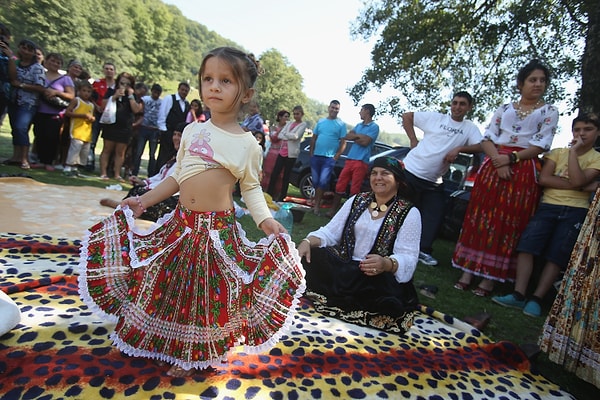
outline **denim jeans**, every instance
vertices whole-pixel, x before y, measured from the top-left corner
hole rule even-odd
[[[141,158],[147,141],[148,142],[149,148],[149,161],[147,170],[148,172],[148,176],[152,176],[152,172],[156,171],[156,159],[155,155],[158,146],[159,130],[141,126],[139,130],[134,166],[132,173],[137,176],[139,172],[141,162]]]
[[[321,189],[325,191],[330,189],[331,177],[336,161],[333,157],[317,156],[312,156],[310,161],[311,167],[311,172],[313,183],[313,187],[316,189]]]
[[[582,224],[585,219],[588,210],[583,208],[541,203],[536,212],[521,235],[519,242],[517,246],[517,251],[544,257],[548,261],[552,262],[560,266],[563,271],[566,269],[570,256],[579,234]]]
[[[443,218],[445,205],[444,190],[443,182],[439,184],[422,179],[405,170],[405,177],[407,182],[415,192],[415,197],[414,202],[421,214],[422,224],[422,231],[420,245],[420,250],[428,254],[432,254],[432,246]]]
[[[33,119],[37,111],[37,106],[27,105],[28,104],[18,105],[10,104],[8,110],[10,123],[12,131],[11,133],[13,138],[12,143],[15,146],[30,146],[29,130]]]

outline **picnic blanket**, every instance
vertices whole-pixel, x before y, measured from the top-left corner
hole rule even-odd
[[[0,289],[15,302],[21,313],[21,321],[15,328],[0,337],[0,398],[5,399],[270,399],[375,399],[380,398],[467,399],[572,399],[570,395],[535,372],[520,349],[510,342],[494,342],[464,322],[426,307],[420,308],[409,331],[402,336],[372,327],[354,325],[316,312],[309,299],[304,299],[291,330],[275,347],[265,354],[249,355],[236,348],[224,364],[212,373],[201,372],[187,378],[174,378],[166,375],[167,367],[158,366],[151,360],[130,357],[116,350],[108,337],[114,325],[91,313],[79,298],[77,287],[77,267],[79,260],[78,236],[0,232]],[[102,216],[77,212],[70,218],[87,220]],[[77,192],[62,186],[63,204]],[[7,186],[0,178],[0,206]],[[56,226],[58,221],[48,212],[46,224]],[[3,231],[7,211],[2,207],[0,213]],[[52,193],[54,185],[42,185],[45,193]],[[93,205],[82,205],[78,198],[79,209],[95,209]]]

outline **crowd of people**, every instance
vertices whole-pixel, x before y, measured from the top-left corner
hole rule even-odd
[[[331,189],[334,165],[351,141],[352,145],[337,183],[328,222],[295,245],[267,208],[263,191],[279,202],[286,200],[290,173],[296,161],[307,126],[302,106],[279,110],[271,127],[263,120],[253,87],[261,68],[253,56],[231,48],[214,49],[202,62],[199,73],[200,98],[189,102],[190,84],[181,81],[175,93],[162,97],[162,87],[156,83],[150,89],[108,61],[103,67],[104,77],[90,83],[79,60],[71,60],[63,74],[63,56],[51,52],[41,61],[34,41],[23,39],[13,54],[9,44],[10,33],[3,25],[0,46],[0,111],[8,110],[13,140],[13,155],[5,163],[32,168],[31,151],[42,167],[76,176],[80,167],[95,168],[95,145],[101,136],[100,178],[124,181],[123,172],[135,186],[123,201],[103,199],[102,204],[118,208],[112,216],[93,227],[84,244],[89,260],[82,270],[81,293],[86,302],[118,320],[112,339],[127,354],[150,357],[172,365],[169,375],[187,376],[196,368],[208,368],[224,360],[228,349],[242,343],[262,351],[280,337],[306,287],[345,318],[358,310],[409,320],[419,301],[411,280],[418,262],[432,266],[440,264],[433,256],[433,244],[443,216],[443,177],[459,153],[484,153],[450,265],[462,271],[453,288],[483,297],[492,296],[495,282],[515,282],[513,293],[491,297],[495,304],[521,309],[528,316],[540,317],[542,300],[563,272],[565,278],[544,327],[543,350],[600,385],[590,369],[600,348],[591,338],[598,329],[597,321],[581,321],[583,313],[599,313],[597,285],[588,280],[597,276],[598,260],[589,256],[589,249],[597,245],[600,155],[593,147],[600,134],[600,121],[595,114],[580,114],[572,123],[573,140],[568,148],[550,150],[559,119],[557,107],[543,100],[550,81],[550,69],[535,59],[520,69],[515,79],[520,98],[497,108],[483,134],[467,117],[475,102],[467,91],[458,91],[452,96],[449,113],[404,112],[403,125],[412,147],[404,161],[382,156],[369,165],[372,148],[380,133],[373,104],[362,104],[359,123],[349,130],[339,116],[340,102],[332,99],[326,116],[314,125],[310,146],[310,164],[315,196],[311,199],[314,214],[321,214],[324,193]],[[248,245],[235,222],[231,194],[237,185],[255,222],[270,240]],[[131,225],[133,216],[161,221],[152,231],[141,235]],[[536,257],[546,261],[533,293],[528,290]],[[148,179],[137,178],[147,142],[149,148]],[[156,330],[148,331],[147,326],[160,327],[171,335],[155,348]],[[265,319],[250,322],[241,317],[259,306]],[[127,301],[111,290],[115,281],[129,288]],[[190,269],[194,270],[196,294],[184,291]],[[200,333],[182,339],[173,328],[175,324]],[[121,243],[128,237],[134,257],[124,258]],[[263,291],[271,301],[260,305],[249,300]],[[361,192],[361,184],[369,175],[370,190]],[[572,353],[585,351],[588,358],[576,359]],[[164,296],[162,301],[147,301],[159,292]],[[252,277],[260,276],[266,281],[255,286]],[[247,111],[245,120],[238,121],[239,111]],[[151,281],[143,279],[147,272],[158,279]],[[419,141],[414,128],[424,132]],[[592,300],[582,298],[582,287]],[[28,135],[33,125],[33,145]],[[594,207],[588,207],[595,191]],[[111,257],[93,257],[110,252]],[[239,303],[225,301],[237,297]]]
[[[161,98],[163,88],[155,82],[150,89],[128,72],[119,72],[113,62],[105,62],[102,68],[104,77],[92,80],[80,61],[73,59],[66,64],[61,54],[53,52],[45,54],[39,45],[28,39],[21,40],[13,53],[10,44],[11,34],[7,27],[0,24],[1,37],[0,44],[0,116],[8,115],[13,141],[13,154],[3,164],[19,166],[23,169],[44,168],[49,171],[63,170],[66,175],[77,176],[82,170],[93,171],[97,168],[96,144],[101,137],[103,144],[99,157],[100,179],[124,182],[128,177],[139,175],[142,157],[148,145],[148,176],[154,176],[175,154],[172,137],[175,127],[182,122],[202,122],[210,118],[210,110],[198,99],[186,101],[191,86],[184,81],[179,84],[177,93]],[[33,126],[33,138],[31,142],[29,131]]]

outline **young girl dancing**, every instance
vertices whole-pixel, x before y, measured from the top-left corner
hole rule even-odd
[[[199,71],[201,98],[212,111],[212,118],[204,123],[190,125],[185,129],[177,157],[176,172],[155,188],[141,196],[125,199],[113,215],[90,228],[82,246],[79,283],[81,296],[89,307],[116,322],[115,331],[110,335],[118,349],[130,355],[152,358],[173,365],[167,373],[172,376],[188,376],[196,369],[220,365],[234,346],[245,345],[244,351],[253,353],[262,352],[273,346],[291,325],[299,299],[305,289],[304,274],[297,251],[284,227],[271,217],[259,183],[262,152],[251,132],[244,132],[237,121],[241,110],[254,96],[254,85],[260,67],[253,57],[233,48],[223,47],[212,51],[204,58]],[[237,180],[254,221],[269,236],[258,243],[249,242],[235,217],[232,195]],[[146,208],[180,191],[177,209],[160,219],[147,233],[136,230],[133,217],[141,215]]]

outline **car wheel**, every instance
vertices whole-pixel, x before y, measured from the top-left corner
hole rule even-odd
[[[299,181],[299,188],[302,196],[305,198],[309,199],[314,197],[315,193],[315,191],[312,184],[312,177],[310,172],[305,174],[304,174]]]

